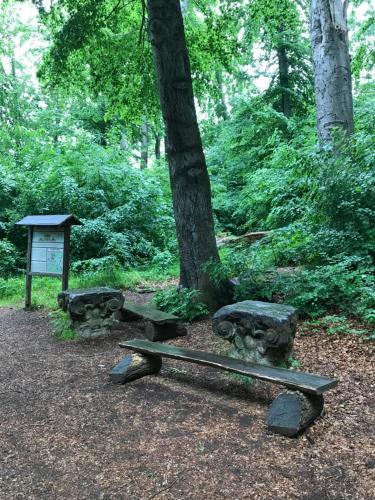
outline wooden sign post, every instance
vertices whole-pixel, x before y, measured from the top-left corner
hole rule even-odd
[[[72,215],[36,215],[34,216],[28,216],[19,221],[16,225],[24,225],[28,226],[28,240],[27,255],[25,307],[30,308],[31,302],[32,276],[37,275],[57,277],[61,277],[62,281],[62,290],[66,290],[68,287],[70,252],[70,231],[72,225],[81,225],[80,221]]]

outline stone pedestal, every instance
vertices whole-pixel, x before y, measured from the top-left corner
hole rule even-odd
[[[79,338],[84,339],[100,337],[108,333],[110,328],[118,322],[113,315],[122,307],[124,300],[121,291],[105,287],[100,287],[96,288],[72,290],[68,290],[61,292],[58,296],[58,304],[63,310],[68,312],[71,318],[73,328],[77,331]]]
[[[216,312],[213,318],[213,329],[215,333],[233,344],[231,355],[250,362],[271,366],[287,365],[288,359],[292,352],[297,320],[297,310],[292,306],[248,300],[223,307]]]

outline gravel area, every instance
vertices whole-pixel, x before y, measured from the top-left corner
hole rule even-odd
[[[320,499],[375,499],[374,401],[374,346],[356,336],[325,335],[321,330],[297,337],[295,356],[302,364],[304,370],[339,378],[339,386],[326,394],[326,412],[307,432],[292,440],[267,432],[265,421],[267,406],[279,391],[279,387],[256,380],[248,386],[233,376],[212,369],[165,359],[161,374],[144,378],[123,386],[111,385],[107,372],[126,354],[118,346],[119,339],[133,338],[142,335],[142,323],[128,323],[105,339],[86,342],[58,342],[53,338],[47,312],[5,308],[0,310],[0,499],[154,499]],[[201,321],[188,326],[188,336],[170,341],[174,344],[199,349],[220,350],[224,345],[212,336],[210,321]],[[148,295],[144,294],[129,300],[147,301]]]

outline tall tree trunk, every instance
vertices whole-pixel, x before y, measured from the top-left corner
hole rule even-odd
[[[280,44],[277,49],[278,62],[279,72],[279,79],[281,90],[281,108],[282,112],[288,119],[291,115],[291,104],[289,90],[289,70],[288,59],[285,45]]]
[[[142,169],[146,169],[148,165],[148,125],[147,120],[144,116],[141,126],[141,151],[140,168]]]
[[[158,82],[161,106],[167,138],[166,147],[170,176],[180,260],[180,284],[184,287],[199,289],[207,303],[214,305],[215,288],[208,275],[203,269],[203,265],[212,259],[219,260],[214,231],[210,184],[195,108],[189,59],[186,45],[183,22],[179,0],[148,0],[149,28]]]
[[[350,60],[348,47],[347,24],[347,1],[337,0],[312,0],[311,7],[311,35],[315,80],[315,87],[317,114],[317,126],[319,138],[323,143],[331,140],[331,129],[337,127],[341,128],[348,134],[353,133],[353,107]]]

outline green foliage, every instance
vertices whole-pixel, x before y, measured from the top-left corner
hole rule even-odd
[[[0,240],[0,276],[5,277],[15,273],[17,269],[17,265],[19,262],[19,253],[17,249],[13,244],[6,240]]]
[[[68,341],[75,340],[77,336],[76,332],[72,327],[71,320],[69,316],[65,311],[57,310],[50,313],[51,322],[54,336],[57,340],[62,341]]]
[[[369,10],[364,24],[353,23],[353,70],[357,86],[355,90],[355,134],[349,139],[336,136],[341,156],[317,147],[307,29],[307,2],[279,1],[224,2],[213,0],[190,2],[184,21],[196,94],[208,119],[204,124],[205,144],[212,183],[214,210],[218,229],[235,234],[256,230],[270,230],[270,236],[249,248],[223,249],[223,263],[206,266],[216,282],[235,276],[241,277],[236,299],[276,300],[295,304],[305,316],[314,316],[330,311],[337,316],[354,315],[375,323],[374,300],[375,196],[374,149],[375,111],[372,82],[361,83],[374,67],[370,37],[374,28],[373,12]],[[147,118],[152,132],[163,135],[157,97],[151,49],[142,24],[142,2],[118,2],[114,0],[58,0],[48,12],[38,3],[48,44],[39,73],[47,87],[39,90],[19,54],[22,43],[38,46],[41,36],[32,25],[26,27],[15,13],[14,1],[5,2],[0,18],[0,303],[23,302],[25,278],[11,276],[24,266],[26,232],[13,224],[29,213],[74,213],[85,223],[72,231],[72,288],[105,285],[125,288],[178,275],[177,254],[168,173],[163,160],[144,171],[138,170],[140,123]],[[196,292],[168,290],[158,295],[160,306],[189,319],[205,313]],[[33,279],[33,305],[54,308],[61,282],[48,278]],[[263,72],[259,66],[249,69],[256,59],[269,63],[262,76],[269,78],[268,88],[262,93],[253,88],[251,72],[258,76]],[[282,49],[288,58],[288,85],[284,88],[273,68]],[[287,92],[292,102],[292,117],[279,113],[281,92]],[[329,329],[344,329],[344,323],[334,320]]]
[[[375,323],[375,288],[374,267],[369,265],[368,259],[357,257],[348,257],[342,256],[329,264],[297,270],[276,270],[249,268],[240,275],[240,284],[236,290],[235,300],[241,300],[254,299],[270,301],[281,301],[297,307],[301,315],[315,317],[332,310],[339,310],[359,316],[369,323]]]
[[[162,310],[175,315],[189,322],[205,316],[209,314],[209,311],[206,305],[201,301],[200,292],[194,289],[170,287],[156,293],[154,300],[157,307]]]
[[[0,207],[0,222],[4,228],[4,234],[22,250],[25,243],[24,230],[13,231],[13,224],[27,213],[73,213],[83,221],[83,226],[73,229],[71,246],[73,260],[86,260],[94,258],[114,258],[123,266],[128,267],[145,263],[161,252],[169,251],[173,255],[176,250],[173,219],[168,190],[158,179],[157,174],[158,170],[145,172],[137,170],[130,166],[119,152],[112,148],[105,149],[97,145],[79,143],[75,146],[61,143],[57,149],[45,147],[42,152],[38,144],[28,146],[28,151],[21,150],[19,156],[24,158],[22,169],[16,175],[11,188],[17,191],[17,197],[10,200],[6,210],[2,212]],[[7,196],[6,188],[4,188],[4,200]]]
[[[352,72],[355,79],[365,78],[370,81],[374,78],[371,73],[375,65],[375,11],[374,7],[369,4],[365,19],[358,27],[355,33],[351,44],[354,45],[354,55],[352,61]]]
[[[374,333],[370,329],[358,328],[345,316],[341,315],[327,315],[314,320],[304,322],[301,328],[301,335],[305,335],[311,332],[318,332],[322,329],[330,336],[335,334],[352,335],[359,335],[368,340],[374,340]]]
[[[69,285],[71,289],[87,288],[99,286],[105,286],[123,289],[130,289],[136,286],[150,284],[177,277],[179,269],[177,264],[173,263],[172,265],[162,268],[151,266],[129,270],[124,270],[118,267],[100,269],[96,271],[90,270],[86,270],[70,276]],[[61,289],[61,280],[48,277],[33,277],[32,284],[32,303],[33,307],[44,307],[54,310],[57,306],[57,296]],[[25,298],[25,279],[23,275],[6,279],[0,277],[0,306],[16,305],[23,306]]]
[[[356,132],[350,140],[337,136],[336,140],[340,145],[340,156],[317,149],[314,116],[287,120],[257,97],[247,102],[241,100],[234,109],[232,118],[219,127],[219,134],[211,143],[208,154],[213,183],[215,214],[220,228],[238,234],[251,230],[271,230],[270,235],[249,248],[239,246],[225,253],[220,266],[213,265],[209,273],[214,277],[239,277],[241,283],[236,292],[236,299],[253,299],[282,301],[296,305],[304,315],[318,315],[328,310],[341,310],[348,314],[357,315],[369,322],[374,322],[373,268],[375,241],[375,183],[373,133],[375,126],[372,93],[365,85],[356,103]]]
[[[235,381],[242,385],[245,389],[249,391],[251,390],[254,383],[254,379],[252,377],[244,375],[233,373],[228,373],[230,374],[226,374],[226,377],[231,380]]]

